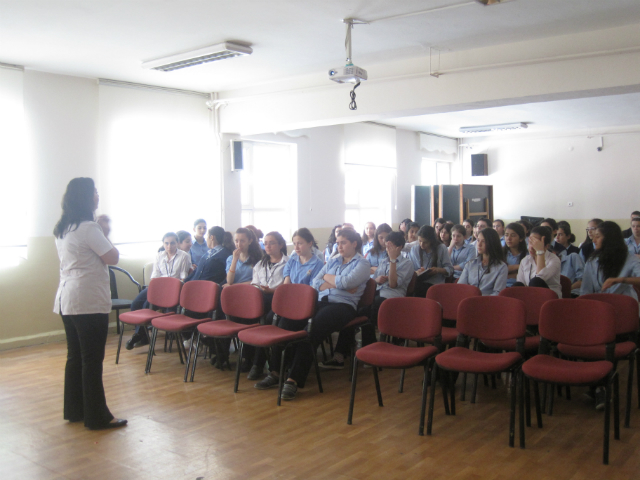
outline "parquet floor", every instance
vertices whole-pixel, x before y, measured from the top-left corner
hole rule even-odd
[[[108,404],[115,415],[130,420],[126,428],[96,433],[62,420],[62,388],[65,351],[64,342],[0,352],[0,479],[355,479],[405,479],[409,478],[450,479],[640,479],[640,412],[635,391],[631,429],[621,429],[621,441],[611,440],[610,466],[601,465],[603,415],[580,398],[580,392],[573,391],[573,400],[557,399],[553,417],[544,416],[544,429],[527,428],[527,449],[508,448],[508,397],[506,388],[499,383],[497,390],[479,386],[478,404],[457,401],[457,416],[445,417],[441,394],[437,394],[433,436],[417,436],[421,383],[421,370],[408,370],[404,394],[397,394],[398,371],[380,372],[385,408],[378,408],[370,370],[360,370],[353,425],[346,425],[350,385],[343,370],[323,373],[325,393],[320,395],[312,379],[295,400],[276,407],[276,390],[258,391],[243,377],[238,394],[233,394],[233,372],[216,370],[205,361],[199,362],[194,383],[184,384],[177,353],[159,353],[154,359],[152,375],[144,375],[145,354],[139,349],[122,353],[120,365],[114,365],[117,336],[109,337],[104,373]],[[621,367],[621,391],[626,387],[626,366]]]

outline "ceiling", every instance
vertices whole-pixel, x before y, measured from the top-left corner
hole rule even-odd
[[[207,92],[220,92],[301,76],[316,75],[325,82],[327,69],[343,63],[345,26],[340,20],[347,17],[371,20],[445,6],[470,3],[466,0],[333,0],[311,1],[272,0],[0,0],[0,62],[23,65],[30,69],[85,77],[110,79]],[[365,68],[391,60],[424,57],[430,46],[455,51],[640,23],[640,2],[636,0],[514,0],[506,3],[486,7],[476,3],[424,14],[380,21],[356,26],[353,32],[353,55],[355,63]],[[640,124],[634,110],[639,111],[638,95],[623,95],[614,100],[588,99],[515,106],[391,120],[387,123],[414,129],[458,136],[459,126],[531,120],[533,128],[548,128],[577,120],[585,124],[627,121]],[[223,41],[236,41],[252,45],[253,55],[167,73],[141,69],[141,62],[218,43]]]

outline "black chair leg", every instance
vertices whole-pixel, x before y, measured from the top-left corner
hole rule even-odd
[[[448,388],[448,382],[449,380],[448,371],[444,370],[440,370],[440,375],[442,391],[445,410],[445,415],[452,415],[449,406],[449,402],[448,397],[449,393]]]
[[[383,404],[381,392],[379,380],[377,368],[376,367],[372,367],[373,375],[374,375],[374,379],[378,401],[379,406],[383,408]]]
[[[188,354],[187,359],[184,376],[184,382],[187,382],[189,374],[190,365],[194,347],[194,339],[196,331],[194,330],[192,334],[190,342],[190,346]],[[196,357],[197,355],[197,349],[195,355]]]
[[[455,407],[455,382],[453,381],[453,377],[454,373],[452,372],[447,372],[447,386],[448,386],[450,390],[451,406],[451,415],[455,415],[456,414]]]
[[[542,421],[542,413],[541,409],[540,398],[539,383],[536,381],[533,382],[534,390],[534,400],[536,408],[536,412],[538,428],[543,428]]]
[[[526,426],[531,428],[531,416],[530,393],[530,386],[529,379],[521,373],[522,379],[523,384],[524,382],[524,397],[526,412]]]
[[[149,374],[151,369],[153,357],[153,353],[155,349],[155,342],[156,344],[158,330],[156,328],[152,328],[151,342],[150,343],[148,355],[147,360],[147,365],[145,371],[146,374]]]
[[[323,357],[323,361],[325,361],[326,363],[327,359],[328,361],[326,351],[325,349],[324,342],[320,344],[321,349]]]
[[[178,333],[172,333],[172,338],[175,337],[176,341],[176,346],[178,351],[181,364],[184,364],[183,355],[184,346],[183,346],[181,341],[180,340],[180,334]],[[185,353],[185,358],[186,356],[186,351]]]
[[[462,388],[461,395],[461,401],[465,401],[466,390],[467,376],[467,372],[463,373],[462,385],[461,388]]]
[[[241,361],[244,344],[240,341],[239,352],[239,359],[236,366],[236,374],[234,388],[234,393],[237,393],[242,362]],[[216,345],[216,349],[217,351],[217,347]]]
[[[116,333],[119,334],[120,334],[121,330],[124,330],[123,325],[121,329],[121,323],[119,319],[119,309],[117,309],[115,310],[116,314]]]
[[[525,448],[525,429],[524,406],[524,401],[523,397],[524,393],[524,375],[519,371],[516,373],[512,373],[512,375],[516,375],[516,382],[518,386],[518,390],[519,414],[519,424],[520,444],[520,448],[523,449]]]
[[[283,388],[284,382],[284,377],[285,365],[284,367],[286,349],[288,348],[288,345],[282,349],[280,366],[279,381],[278,393],[277,404],[279,406],[281,406],[281,396]]]
[[[321,382],[320,372],[317,359],[316,346],[313,345],[313,343],[309,342],[310,347],[312,351],[314,364],[316,375],[319,391],[321,393],[323,393],[322,380]]]
[[[548,410],[547,415],[552,416],[553,414],[553,410],[555,395],[555,389],[553,385],[550,385],[549,392]]]
[[[614,426],[614,439],[619,440],[620,436],[619,399],[619,377],[616,371],[614,375],[613,390]]]
[[[119,333],[119,340],[117,350],[116,358],[115,363],[118,364],[121,347],[122,340],[124,331],[124,328],[122,328]]]
[[[630,428],[630,413],[632,397],[633,383],[633,374],[635,359],[635,355],[636,354],[632,353],[629,359],[627,387],[626,409],[625,416],[625,421],[624,428]]]
[[[420,420],[419,431],[419,435],[422,436],[424,435],[424,429],[426,405],[427,392],[428,388],[429,368],[429,361],[424,366],[423,384],[422,393],[422,398]]]
[[[354,405],[356,387],[357,377],[357,364],[354,367],[354,372],[352,378],[351,392],[349,408],[347,424],[350,425],[352,424],[352,420]],[[354,364],[358,361],[355,359]],[[376,369],[374,366],[373,370],[375,371]]]
[[[477,389],[478,379],[478,374],[474,374],[474,378],[472,390],[472,394],[471,403],[475,405]]]
[[[611,387],[609,383],[605,387],[605,402],[604,423],[604,427],[603,456],[603,464],[608,465],[609,461],[609,448],[610,426],[610,413]]]
[[[432,431],[433,416],[435,391],[435,386],[437,379],[437,365],[434,359],[432,366],[432,372],[430,389],[429,404],[428,416],[427,425],[427,435],[431,435]]]
[[[497,375],[493,374],[491,376],[491,386],[493,390],[497,389],[496,380],[496,376]]]
[[[193,382],[194,380],[195,371],[197,363],[199,347],[200,346],[201,336],[200,332],[198,330],[196,338],[196,347],[195,345],[196,350],[195,352],[194,359],[191,370],[190,382]]]
[[[547,409],[547,384],[543,382],[542,388],[542,392],[541,401],[542,399],[541,409],[543,413],[546,413]]]

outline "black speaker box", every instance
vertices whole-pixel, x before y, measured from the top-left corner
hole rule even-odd
[[[488,174],[487,154],[471,154],[471,164],[472,176],[487,176]]]
[[[231,162],[232,171],[239,171],[243,170],[243,142],[241,141],[231,140],[231,146],[232,164]]]

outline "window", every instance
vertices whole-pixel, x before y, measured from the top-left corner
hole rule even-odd
[[[288,242],[297,226],[297,145],[254,142],[243,141],[243,148],[244,168],[241,172],[241,201],[242,205],[241,218],[241,225],[254,225],[266,234],[270,231],[278,231]]]
[[[421,185],[432,185],[449,184],[451,183],[450,162],[438,161],[430,159],[423,159],[421,167]]]
[[[365,223],[371,221],[377,226],[382,223],[391,223],[393,198],[393,188],[395,184],[395,169],[358,165],[345,165],[345,222],[352,223],[359,232],[364,228]]]

